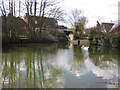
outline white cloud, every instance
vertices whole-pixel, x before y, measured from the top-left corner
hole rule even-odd
[[[103,22],[111,22],[111,20],[114,21],[118,19],[118,4],[119,0],[63,0],[60,4],[60,6],[64,9],[65,9],[66,12],[68,12],[72,9],[76,8],[80,9],[84,11],[84,15],[87,16],[89,21],[87,27],[94,26],[96,25],[96,22],[98,18],[96,17],[101,17],[105,19],[100,21]]]

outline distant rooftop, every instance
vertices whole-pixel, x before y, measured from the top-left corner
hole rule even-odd
[[[109,32],[113,26],[115,24],[113,23],[102,23],[101,26],[103,27],[104,31]]]
[[[115,24],[113,23],[107,23],[103,22],[102,24],[113,25]]]

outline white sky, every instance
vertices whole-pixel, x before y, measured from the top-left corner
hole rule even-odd
[[[92,27],[96,25],[96,21],[98,20],[100,22],[111,22],[111,20],[114,21],[118,20],[118,3],[120,0],[63,0],[60,4],[60,5],[62,8],[63,9],[67,12],[71,11],[70,10],[75,8],[83,10],[84,14],[84,17],[85,15],[88,19],[88,22],[87,27]],[[67,27],[67,24],[66,25]]]
[[[118,3],[120,0],[62,0],[60,4],[58,5],[66,12],[64,13],[69,14],[70,11],[76,8],[81,10],[83,11],[83,15],[87,17],[88,21],[88,24],[86,26],[87,28],[91,27],[96,26],[97,19],[100,22],[111,22],[111,20],[114,21],[118,20]],[[69,27],[68,23],[63,23],[59,22],[59,24],[62,24]],[[25,0],[21,0],[23,1]]]

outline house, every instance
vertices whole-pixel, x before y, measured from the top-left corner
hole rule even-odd
[[[102,32],[106,33],[110,32],[110,31],[112,28],[114,24],[115,23],[103,23],[101,24]]]
[[[24,21],[24,20],[18,17],[16,19],[17,24],[16,29],[17,27],[19,35],[20,34],[26,34],[27,32],[26,27],[27,29],[27,25]],[[19,27],[20,28],[18,28],[18,27]]]
[[[4,21],[5,22],[5,20],[4,19],[2,19],[2,22],[3,24],[2,25],[4,30],[6,26],[7,25],[7,33],[9,33],[10,34],[11,32],[15,32],[20,35],[26,34],[28,32],[26,31],[27,25],[22,18],[19,17],[14,17],[14,16],[8,15],[6,18],[7,19],[7,24],[5,25]],[[13,29],[15,29],[13,30]],[[3,17],[2,17],[3,18]]]
[[[29,24],[30,22],[30,28],[34,28],[34,24],[36,28],[36,29],[40,29],[41,23],[43,25],[42,28],[43,30],[47,29],[48,30],[53,30],[57,28],[55,27],[59,25],[58,24],[57,20],[56,20],[53,18],[44,17],[42,18],[38,16],[30,16],[29,19],[30,19]],[[27,24],[28,22],[28,18],[26,17],[25,16],[24,20]],[[40,21],[43,20],[42,22]]]
[[[68,29],[68,28],[62,25],[59,25],[56,27],[58,31],[63,32],[67,31]]]
[[[113,26],[109,32],[110,33],[115,33],[115,34],[119,32],[120,30],[120,20],[116,20],[118,21],[114,21],[114,25]]]
[[[120,33],[120,24],[118,25],[113,29],[112,30],[110,33],[111,34],[116,34]]]

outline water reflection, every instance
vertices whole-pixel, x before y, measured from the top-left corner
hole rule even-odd
[[[73,45],[65,44],[28,44],[24,44],[20,45],[10,45],[3,47],[3,51],[1,63],[2,68],[0,72],[0,88],[14,88],[12,87],[19,88],[63,88],[98,88],[115,87],[115,85],[106,84],[105,82],[111,80],[115,82],[117,80],[118,74],[118,56],[116,53],[114,54],[111,53],[116,50],[114,49],[109,49],[104,51],[104,49],[100,48],[93,47],[87,48],[89,47],[82,47]]]
[[[95,67],[97,67],[99,69],[99,73],[95,73],[98,74],[100,76],[101,76],[106,79],[108,79],[117,78],[118,76],[118,64],[119,60],[118,55],[118,49],[113,48],[115,49],[110,49],[110,47],[90,47],[89,49],[90,55],[89,56],[91,61],[94,63]]]
[[[2,50],[0,50],[0,90],[2,86],[1,82],[3,81],[1,80],[2,74]]]

